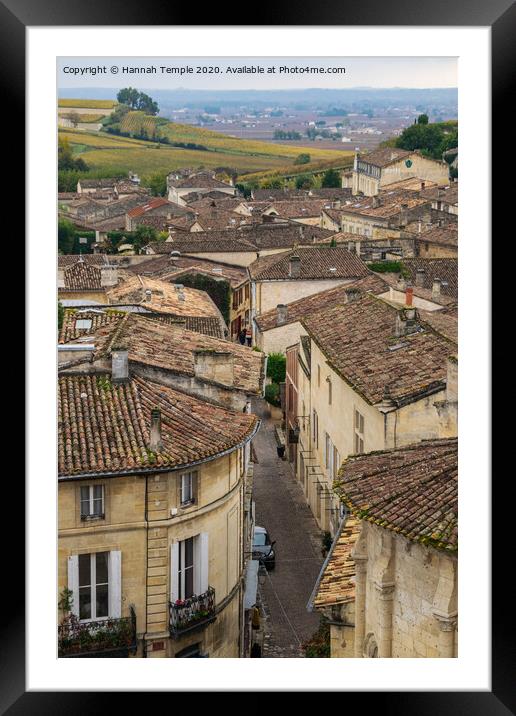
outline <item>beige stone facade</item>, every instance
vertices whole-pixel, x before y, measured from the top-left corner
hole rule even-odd
[[[115,616],[128,617],[130,605],[134,605],[138,643],[137,656],[142,656],[145,648],[148,657],[173,657],[189,646],[198,645],[200,653],[214,657],[238,657],[240,653],[240,638],[242,581],[245,559],[243,552],[245,475],[248,450],[245,446],[191,469],[195,471],[194,503],[181,506],[181,477],[184,471],[75,480],[61,479],[59,485],[59,548],[58,569],[59,593],[65,587],[72,589],[77,600],[78,588],[74,588],[70,565],[75,556],[106,552],[119,554],[119,574],[109,573],[110,608]],[[171,634],[170,603],[176,599],[177,546],[190,538],[194,541],[194,580],[197,594],[212,586],[215,592],[215,607],[211,621],[197,629],[177,635]],[[81,520],[81,488],[93,485],[104,486],[104,511],[102,519]],[[111,605],[111,590],[119,595],[119,604]]]
[[[458,637],[457,600],[458,582],[457,557],[420,544],[411,543],[407,539],[364,521],[361,526],[361,533],[353,554],[356,567],[355,587],[356,591],[355,602],[327,610],[331,621],[331,658],[452,658],[458,656]]]

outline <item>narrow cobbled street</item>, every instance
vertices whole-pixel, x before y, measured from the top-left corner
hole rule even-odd
[[[308,613],[306,606],[323,562],[321,550],[321,533],[304,499],[301,487],[295,478],[290,464],[277,456],[274,422],[270,419],[267,405],[262,399],[254,401],[253,410],[262,420],[262,426],[253,443],[256,462],[254,469],[254,497],[256,509],[256,524],[266,528],[275,544],[276,564],[275,569],[268,572],[265,583],[259,586],[260,606],[264,617],[262,658],[304,657],[301,644],[313,635],[319,625],[318,613]]]

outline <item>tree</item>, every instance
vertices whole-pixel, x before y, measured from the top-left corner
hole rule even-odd
[[[66,138],[59,138],[58,143],[58,170],[68,170],[87,171],[88,167],[82,158],[75,159],[68,141]]]
[[[64,308],[63,304],[59,301],[58,302],[58,330],[61,330],[64,318]]]
[[[420,149],[426,155],[437,159],[441,157],[443,143],[446,136],[440,126],[435,124],[415,124],[406,128],[397,140],[396,146],[408,150]]]
[[[139,225],[134,232],[134,236],[133,245],[136,251],[140,251],[143,246],[149,243],[153,242],[158,241],[158,231],[154,227],[145,225]]]
[[[311,188],[313,184],[313,180],[311,175],[307,174],[302,174],[296,177],[295,183],[296,189],[307,189]]]
[[[156,173],[142,180],[142,185],[150,188],[153,196],[165,196],[167,191],[166,174]]]
[[[341,188],[341,178],[339,173],[336,169],[330,168],[324,173],[322,181],[322,187],[329,188]]]
[[[302,153],[298,155],[294,161],[294,165],[297,165],[309,163],[311,158],[309,153]]]
[[[76,232],[75,228],[69,220],[65,219],[59,219],[58,224],[58,249],[61,254],[72,254],[75,246]]]
[[[417,119],[417,123],[423,125],[427,125],[429,121],[428,115],[426,114],[420,114]]]
[[[77,127],[80,121],[80,115],[74,110],[73,110],[68,113],[62,116],[70,121],[73,127]]]
[[[286,373],[286,356],[281,353],[272,353],[268,355],[267,368],[267,377],[271,378],[272,382],[278,384],[285,381]]]
[[[142,111],[150,115],[157,115],[159,111],[158,104],[148,95],[133,88],[129,87],[119,91],[117,95],[117,101],[121,104],[126,106],[134,110]]]

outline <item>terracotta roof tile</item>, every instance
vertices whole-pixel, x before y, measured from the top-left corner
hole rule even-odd
[[[277,310],[273,309],[257,316],[255,321],[260,331],[263,332],[278,327],[278,325],[287,325],[319,312],[338,303],[346,302],[349,290],[369,291],[376,295],[386,291],[389,287],[382,278],[374,274],[370,274],[365,277],[297,300],[287,304],[287,319],[280,324],[277,321]]]
[[[387,393],[394,403],[400,405],[444,389],[446,378],[447,357],[457,352],[456,345],[432,329],[429,325],[419,320],[419,331],[396,337],[396,327],[398,320],[406,318],[404,309],[399,309],[368,293],[358,293],[354,301],[332,307],[311,315],[302,320],[302,324],[325,355],[329,364],[348,384],[371,404],[379,404]],[[415,309],[416,323],[419,314]]]
[[[334,543],[331,554],[321,579],[314,603],[314,608],[323,608],[338,604],[353,602],[355,598],[355,563],[351,555],[360,533],[360,520],[350,516],[346,521],[338,537]]]
[[[109,375],[82,375],[64,375],[59,378],[58,427],[58,461],[60,477],[79,475],[114,475],[125,472],[149,472],[188,465],[196,461],[216,456],[250,438],[258,424],[256,416],[219,407],[167,387],[135,376],[127,384],[113,385]],[[149,449],[151,410],[157,406],[161,411],[163,448],[154,454]]]
[[[226,353],[232,356],[234,369],[233,389],[257,394],[261,394],[264,377],[264,354],[237,343],[223,340],[186,329],[183,323],[169,323],[153,320],[149,321],[147,317],[134,313],[124,315],[118,323],[110,322],[96,330],[89,341],[95,345],[94,358],[108,357],[114,345],[121,343],[128,349],[130,361],[159,368],[183,375],[194,376],[194,355],[196,351]]]
[[[418,542],[443,550],[455,552],[458,548],[458,499],[457,438],[452,439],[427,440],[401,448],[375,452],[348,458],[340,469],[335,491],[355,516]]]
[[[102,290],[102,285],[101,281],[102,273],[100,268],[92,263],[88,263],[80,258],[73,264],[64,268],[64,285],[61,290],[81,291],[84,290]]]
[[[313,246],[315,247],[299,247],[288,251],[259,258],[248,267],[250,277],[254,280],[293,280],[334,279],[344,278],[349,279],[365,277],[369,272],[363,261],[355,254],[342,247]],[[290,258],[297,255],[300,260],[300,272],[298,278],[291,278],[289,272]]]

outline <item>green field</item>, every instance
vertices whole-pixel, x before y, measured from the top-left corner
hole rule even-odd
[[[186,149],[122,136],[64,128],[59,128],[59,137],[67,139],[75,156],[84,158],[92,173],[99,172],[117,175],[133,171],[137,172],[143,178],[152,174],[169,172],[175,169],[186,167],[220,168],[225,167],[233,169],[240,175],[262,172],[286,173],[299,170],[300,166],[294,166],[293,162],[299,153],[299,149],[278,144],[229,138],[214,132],[186,125],[164,124],[160,123],[160,130],[168,136],[171,142],[196,143],[208,147],[209,151]],[[319,166],[345,163],[353,153],[333,150],[316,150],[310,153],[315,163]],[[148,119],[141,113],[130,113],[133,131],[138,131],[137,121],[145,121],[150,126]],[[310,165],[304,165],[304,171],[310,171]]]

